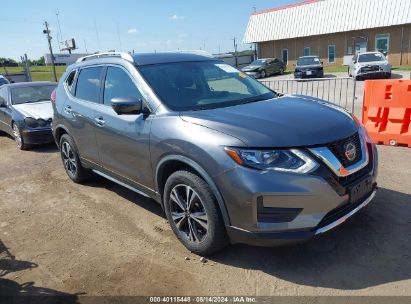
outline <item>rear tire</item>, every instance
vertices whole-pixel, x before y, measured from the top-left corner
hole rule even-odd
[[[72,138],[67,134],[61,136],[59,148],[60,146],[60,152],[63,164],[66,172],[72,181],[79,183],[85,182],[87,180],[91,177],[91,172],[87,169],[82,166],[77,149]]]
[[[183,170],[177,171],[170,175],[165,185],[164,194],[164,208],[169,223],[174,233],[187,249],[199,255],[210,255],[224,248],[228,243],[228,238],[223,220],[215,198],[207,183],[200,176],[188,171]]]

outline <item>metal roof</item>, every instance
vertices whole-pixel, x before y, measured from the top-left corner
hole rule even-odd
[[[245,43],[258,42],[319,35],[333,33],[382,27],[405,24],[411,23],[411,0],[308,0],[303,2],[253,13],[250,17],[243,41]]]

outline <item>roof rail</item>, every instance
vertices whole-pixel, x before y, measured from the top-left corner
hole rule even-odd
[[[119,52],[106,52],[102,53],[98,53],[82,57],[76,60],[78,61],[75,62],[82,62],[87,60],[100,58],[111,57],[119,57],[126,60],[130,62],[134,62],[134,61],[131,55],[127,53]]]

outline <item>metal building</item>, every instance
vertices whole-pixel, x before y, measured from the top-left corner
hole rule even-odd
[[[77,53],[73,54],[63,53],[56,53],[58,54],[54,54],[54,60],[56,65],[69,65],[74,63],[79,58],[89,55],[90,54],[84,54]],[[45,63],[46,65],[50,65],[51,63],[51,53],[50,55],[49,53],[44,55],[45,59]]]
[[[305,55],[319,55],[325,65],[342,64],[344,56],[366,51],[378,50],[387,54],[390,62],[394,65],[411,64],[411,0],[308,0],[306,1],[253,13],[250,17],[244,38],[244,43],[256,43],[259,57],[277,57],[289,64],[293,64],[298,57]]]

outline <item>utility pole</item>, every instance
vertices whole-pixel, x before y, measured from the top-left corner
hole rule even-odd
[[[46,20],[44,24],[45,26],[45,30],[44,28],[43,33],[47,35],[47,37],[49,48],[50,53],[51,57],[52,69],[53,71],[54,81],[57,82],[57,78],[55,66],[54,59],[54,54],[53,54],[51,42],[52,38],[50,35],[50,31],[48,27],[49,25],[47,21]]]
[[[238,63],[237,48],[236,37],[234,37],[233,40],[234,45],[234,49],[235,53],[234,52],[235,60],[235,66],[238,67]]]

